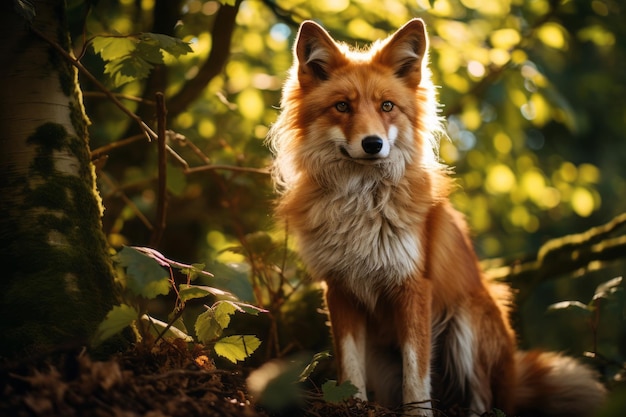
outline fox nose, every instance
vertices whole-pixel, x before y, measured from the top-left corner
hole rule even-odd
[[[379,153],[383,146],[383,141],[380,137],[376,136],[366,136],[362,141],[362,147],[365,152],[372,155]]]

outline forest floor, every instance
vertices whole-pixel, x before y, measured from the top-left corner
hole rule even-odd
[[[287,416],[319,417],[352,416],[393,416],[397,414],[372,404],[354,400],[333,404],[323,401],[320,395],[310,395],[303,406],[280,413],[270,413],[255,404],[246,387],[243,371],[221,370],[215,366],[201,346],[191,349],[175,343],[163,343],[149,350],[139,346],[102,361],[93,359],[85,352],[65,352],[46,359],[0,364],[0,416],[22,417],[83,416],[108,417],[133,417],[137,416],[156,417],[252,417]]]

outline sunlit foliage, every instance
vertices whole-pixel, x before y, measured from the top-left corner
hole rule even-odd
[[[501,0],[487,2],[470,0],[370,1],[310,1],[244,1],[239,8],[229,59],[223,71],[208,84],[196,102],[170,117],[170,127],[198,146],[215,163],[259,167],[267,166],[269,156],[262,143],[268,128],[276,116],[281,83],[291,62],[291,46],[299,21],[312,18],[324,24],[337,38],[359,46],[384,36],[415,15],[426,19],[431,37],[431,62],[448,126],[449,140],[442,139],[440,157],[455,168],[459,186],[452,199],[466,213],[476,235],[478,250],[485,256],[511,255],[533,249],[546,237],[584,228],[624,209],[626,204],[618,198],[626,191],[623,166],[617,155],[624,149],[623,121],[626,111],[620,101],[624,88],[624,70],[616,64],[624,57],[621,5],[613,1],[573,2]],[[180,2],[180,15],[171,33],[189,43],[194,52],[177,58],[165,56],[169,69],[165,93],[173,96],[187,80],[195,77],[218,39],[213,39],[209,30],[221,5],[217,1],[188,0]],[[102,1],[98,3],[86,22],[89,34],[129,34],[152,29],[155,1],[118,1]],[[127,131],[129,121],[111,119],[106,104],[96,102],[91,113],[95,122],[94,143],[101,144],[118,139]],[[267,213],[269,189],[264,183],[265,195],[256,195],[237,215],[250,218],[244,233],[266,226],[253,212]],[[212,193],[206,179],[197,177],[181,179],[180,196]],[[233,235],[221,215],[202,225],[208,233],[225,233],[225,239],[207,238],[210,247],[218,241],[227,245]],[[128,180],[139,175],[137,167],[130,166],[115,176]],[[118,91],[140,96],[141,86],[134,82]],[[263,180],[238,177],[242,191]],[[219,201],[206,201],[205,213],[212,212]]]

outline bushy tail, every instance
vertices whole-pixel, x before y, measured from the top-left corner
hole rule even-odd
[[[572,358],[555,353],[534,351],[516,353],[517,376],[516,405],[516,415],[527,416],[574,417],[589,417],[594,415],[602,404],[605,397],[606,391],[602,384],[598,382],[596,372]]]

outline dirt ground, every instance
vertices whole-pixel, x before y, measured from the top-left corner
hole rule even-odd
[[[137,416],[156,417],[257,417],[280,416],[328,417],[341,416],[392,416],[396,414],[375,405],[353,400],[339,404],[331,404],[322,400],[320,393],[310,392],[303,406],[280,413],[271,413],[256,405],[246,389],[245,378],[242,371],[218,370],[200,345],[190,350],[185,344],[163,343],[149,350],[138,346],[104,361],[93,360],[85,351],[57,354],[52,358],[0,364],[0,416],[15,417],[87,416],[104,417],[133,417]]]

